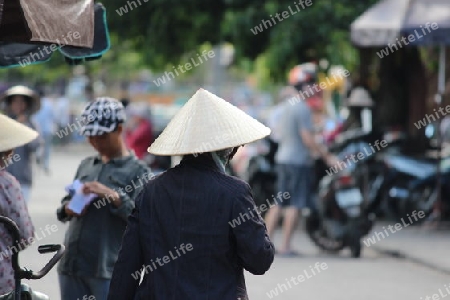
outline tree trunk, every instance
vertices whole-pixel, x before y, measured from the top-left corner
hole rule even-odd
[[[413,48],[409,48],[404,58],[405,62],[405,76],[407,80],[407,94],[409,99],[408,104],[408,108],[409,116],[407,126],[408,134],[411,136],[413,149],[420,153],[426,149],[428,142],[425,135],[425,128],[418,129],[415,125],[416,122],[424,117],[424,113],[426,110],[426,102],[428,90],[428,85],[426,75],[426,71],[420,57],[419,50],[415,47]]]
[[[403,57],[405,54],[405,49],[400,49],[379,60],[379,68],[378,73],[379,83],[379,87],[375,94],[375,98],[376,104],[374,116],[374,126],[384,131],[385,130],[392,127],[406,129],[405,126],[408,119],[408,107],[406,93],[406,83],[404,70]]]

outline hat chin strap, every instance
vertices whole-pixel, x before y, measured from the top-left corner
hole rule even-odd
[[[216,152],[212,152],[211,155],[217,166],[225,173],[225,168],[227,161],[226,159],[221,159],[221,158]]]
[[[234,147],[230,149],[229,150],[229,155],[228,153],[227,157],[220,156],[217,154],[217,150],[216,152],[211,152],[212,157],[213,159],[219,167],[225,174],[226,170],[226,165],[229,164],[231,159],[233,158],[240,146],[236,147]]]
[[[228,164],[232,158],[233,158],[240,147],[241,147],[243,146],[238,146],[233,148],[231,153],[230,154],[228,158]]]

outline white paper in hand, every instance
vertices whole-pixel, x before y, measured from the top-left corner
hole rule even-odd
[[[93,199],[94,199],[98,196],[97,195],[92,193],[88,194],[83,194],[82,189],[83,183],[78,180],[76,180],[72,183],[73,184],[66,189],[74,191],[74,193],[71,200],[68,205],[68,208],[74,212],[78,214],[82,214],[81,213],[85,207],[91,203]]]

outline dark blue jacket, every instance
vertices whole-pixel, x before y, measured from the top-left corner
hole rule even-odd
[[[136,199],[136,207],[129,218],[118,260],[115,265],[108,300],[156,299],[161,300],[226,300],[247,299],[247,295],[243,272],[244,268],[255,275],[262,275],[268,270],[274,260],[274,246],[268,237],[264,221],[254,210],[255,206],[249,185],[241,180],[223,173],[207,153],[196,157],[192,156],[185,157],[180,164],[150,181]],[[139,271],[145,267],[143,282],[139,285]],[[234,220],[241,221],[239,226]]]

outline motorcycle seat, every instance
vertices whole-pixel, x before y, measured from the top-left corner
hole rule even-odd
[[[420,160],[408,157],[402,156],[389,156],[384,159],[386,163],[387,163],[392,167],[403,173],[419,178],[424,178],[429,176],[436,172],[436,164],[433,162]]]

